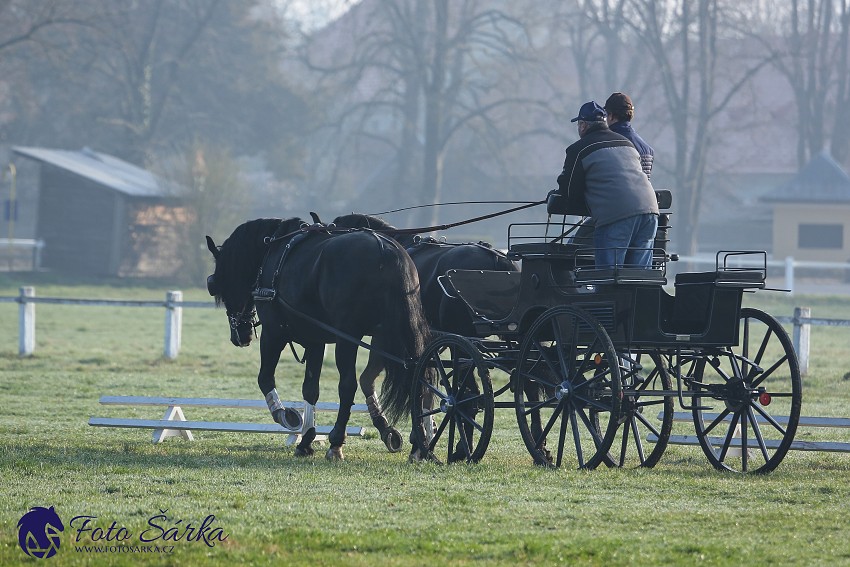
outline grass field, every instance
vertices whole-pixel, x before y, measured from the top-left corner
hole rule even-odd
[[[512,411],[497,410],[495,434],[485,459],[476,466],[409,465],[405,453],[389,454],[375,436],[348,441],[345,463],[329,463],[321,457],[297,460],[281,436],[199,432],[194,443],[175,439],[153,446],[150,431],[91,428],[86,423],[91,414],[161,418],[161,408],[100,407],[97,401],[102,394],[257,398],[258,347],[232,348],[222,311],[185,309],[182,352],[174,362],[162,359],[164,309],[37,305],[36,355],[21,360],[17,355],[17,304],[0,304],[0,565],[39,564],[20,551],[16,523],[31,506],[54,506],[65,524],[60,550],[50,565],[195,565],[199,564],[358,565],[850,565],[850,454],[792,452],[775,472],[767,476],[720,474],[710,466],[699,448],[670,447],[654,470],[546,470],[533,466],[517,432]],[[804,384],[803,415],[850,416],[850,329],[815,327],[812,332],[812,362]],[[49,278],[24,280],[0,275],[0,296],[17,295],[18,285],[35,285],[39,296],[163,299],[167,286],[59,285]],[[777,315],[791,315],[795,305],[811,306],[815,317],[850,319],[850,297],[790,297],[762,291],[744,302]],[[302,369],[287,351],[277,373],[279,389],[283,398],[298,398]],[[265,412],[188,409],[188,419],[270,421]],[[212,547],[184,535],[187,523],[197,527],[211,514],[222,538]],[[68,523],[74,516],[95,516],[88,526],[129,536],[125,541],[92,541],[93,532],[79,532]],[[337,382],[329,350],[321,399],[335,403]],[[801,430],[797,438],[848,441],[842,430]],[[143,552],[143,545],[174,546],[170,553]],[[208,299],[202,290],[185,290],[185,300]],[[75,546],[112,545],[105,553]],[[353,423],[367,425],[365,416],[355,416]],[[153,542],[140,543],[142,533]]]

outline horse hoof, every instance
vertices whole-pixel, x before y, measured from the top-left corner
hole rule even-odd
[[[303,424],[303,420],[300,413],[290,408],[282,408],[274,411],[272,415],[275,422],[276,422],[286,429],[292,431],[297,431],[301,430]]]
[[[286,427],[293,430],[300,430],[303,425],[303,420],[300,413],[290,408],[284,408],[283,417],[284,422]]]
[[[438,459],[434,453],[430,451],[426,451],[419,448],[414,448],[411,452],[408,459],[408,463],[412,463],[431,462],[437,464],[442,464],[442,462]]]
[[[300,458],[309,457],[314,455],[314,451],[311,446],[307,446],[303,447],[297,445],[293,454],[297,457],[302,457]]]
[[[399,452],[402,448],[403,442],[401,434],[397,429],[390,427],[383,432],[382,436],[382,440],[390,453],[394,453]]]
[[[327,451],[325,456],[327,460],[332,461],[343,461],[344,458],[341,446],[331,446]]]

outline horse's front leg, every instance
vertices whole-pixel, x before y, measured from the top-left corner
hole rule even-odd
[[[367,365],[359,379],[361,390],[364,394],[372,423],[378,431],[389,452],[394,453],[401,450],[403,441],[401,435],[398,430],[391,426],[384,415],[375,390],[374,385],[377,377],[384,368],[383,357],[373,350],[369,354]],[[380,342],[377,338],[373,338],[372,346],[374,350],[382,347]]]
[[[300,430],[302,426],[302,419],[300,413],[293,409],[284,407],[276,390],[275,383],[275,370],[286,342],[281,328],[270,325],[263,330],[260,340],[260,350],[261,360],[258,378],[258,384],[264,396],[273,419],[286,429],[295,430]]]
[[[338,342],[335,351],[336,364],[340,375],[339,390],[339,409],[336,422],[328,437],[330,447],[326,455],[329,460],[343,460],[342,446],[345,442],[347,424],[349,420],[357,386],[357,381],[355,365],[357,348],[356,344],[345,342]]]
[[[315,423],[311,406],[315,406],[319,397],[319,382],[325,349],[325,345],[321,343],[305,345],[304,357],[305,363],[305,373],[302,388],[302,395],[305,402],[305,417],[309,416],[307,420],[307,429],[302,435],[301,440],[296,447],[295,456],[310,456],[314,454],[312,444],[316,436]]]

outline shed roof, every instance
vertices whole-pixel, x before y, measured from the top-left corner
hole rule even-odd
[[[832,157],[826,148],[812,159],[788,182],[761,198],[767,202],[827,203],[850,203],[850,176]]]
[[[177,197],[183,194],[183,188],[177,184],[158,177],[146,170],[115,157],[85,148],[79,151],[60,150],[43,148],[17,146],[12,148],[13,152],[24,157],[57,167],[106,187],[133,197]]]

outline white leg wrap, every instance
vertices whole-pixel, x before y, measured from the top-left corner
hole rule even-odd
[[[302,429],[305,431],[311,427],[315,427],[315,406],[305,401],[304,422]]]
[[[378,400],[377,395],[373,394],[373,395],[366,398],[367,406],[370,416],[374,420],[382,417],[382,409]]]
[[[275,388],[273,388],[265,397],[269,409],[272,414],[279,409],[284,409],[284,407]]]

